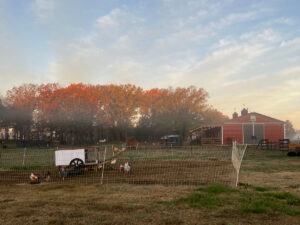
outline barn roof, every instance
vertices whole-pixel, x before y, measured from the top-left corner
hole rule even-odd
[[[235,118],[225,121],[222,122],[224,123],[229,122],[233,122],[243,118],[245,118],[249,116],[254,115],[266,118],[266,119],[273,120],[273,122],[277,122],[284,123],[284,121],[279,120],[265,115],[255,112],[250,112],[243,116],[238,116],[240,117]]]
[[[243,122],[239,120],[241,120],[252,115],[253,115],[265,118],[273,122],[280,123],[284,123],[284,121],[279,120],[262,114],[255,112],[251,112],[244,115],[242,117],[242,115],[236,118],[234,118],[220,122],[216,123],[210,123],[199,126],[190,130],[190,132],[193,132],[197,130],[201,130],[215,127],[219,127],[223,125],[223,124],[230,123],[235,123],[239,122],[243,123]]]

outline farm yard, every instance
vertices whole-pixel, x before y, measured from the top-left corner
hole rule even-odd
[[[300,225],[300,69],[299,65],[300,53],[300,0],[278,1],[197,0],[119,1],[0,0],[0,225],[166,225]]]
[[[127,150],[123,152],[121,156],[117,158],[115,164],[107,163],[102,169],[95,171],[86,171],[82,174],[74,176],[67,176],[63,182],[88,184],[111,183],[150,184],[190,184],[194,185],[216,183],[228,185],[234,185],[235,179],[235,172],[231,160],[231,147],[202,147],[198,146],[194,147],[178,148],[157,148],[146,146],[133,150]],[[14,149],[2,150],[1,157],[1,168],[0,175],[2,184],[14,184],[27,183],[31,172],[42,175],[49,171],[51,175],[51,182],[62,182],[58,169],[55,165],[55,149],[32,149]],[[112,150],[112,146],[104,146],[99,149],[100,160],[114,158],[114,153]],[[131,169],[130,173],[126,174],[120,172],[119,167],[126,162],[129,162]]]
[[[2,153],[0,196],[0,224],[169,224],[261,224],[261,220],[265,224],[299,224],[300,216],[300,166],[298,157],[287,157],[285,152],[270,150],[259,150],[250,148],[246,150],[240,173],[239,184],[237,188],[231,187],[234,182],[234,172],[230,159],[229,149],[224,148],[188,149],[142,149],[126,151],[116,162],[122,163],[128,160],[133,170],[130,175],[120,173],[119,168],[104,168],[103,185],[100,184],[101,176],[101,171],[89,171],[85,174],[66,178],[64,182],[59,178],[57,169],[54,165],[53,149],[28,149],[26,160],[23,168],[23,153],[20,149],[11,150],[10,154],[20,155],[20,159],[13,164],[8,159],[8,154]],[[30,171],[41,173],[50,169],[52,182],[47,183],[43,182],[38,185],[29,185],[29,179]],[[40,151],[45,151],[45,158],[41,158]],[[107,158],[111,154],[107,150]],[[39,157],[35,160],[34,155]]]

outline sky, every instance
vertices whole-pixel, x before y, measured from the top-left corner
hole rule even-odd
[[[131,83],[147,89],[153,88],[186,87],[193,85],[206,90],[209,94],[208,103],[230,117],[235,110],[239,112],[244,108],[282,120],[291,120],[295,127],[300,130],[300,0],[294,0],[161,0],[130,0],[126,1],[110,0],[25,0],[0,0],[0,93],[3,97],[8,89],[26,83],[39,83],[58,82],[63,85],[80,82],[94,84],[118,84]]]

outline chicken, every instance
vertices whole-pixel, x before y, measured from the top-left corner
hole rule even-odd
[[[116,147],[112,146],[112,150],[116,153],[119,153],[124,151]]]
[[[65,171],[67,170],[63,167],[60,167],[59,170],[59,174],[60,176],[63,180],[64,182],[64,178],[68,176],[68,171]]]
[[[50,182],[51,178],[50,175],[50,171],[49,171],[45,174],[44,179],[45,182]]]
[[[127,161],[124,165],[124,171],[127,173],[129,173],[131,168],[130,167],[129,163]]]
[[[31,175],[29,177],[31,182],[29,183],[34,184],[39,184],[40,182],[40,177],[39,176],[34,174],[35,173],[31,173]]]
[[[114,159],[111,161],[111,165],[115,165],[117,160],[115,159]]]
[[[120,172],[124,172],[124,165],[121,164],[120,167]]]

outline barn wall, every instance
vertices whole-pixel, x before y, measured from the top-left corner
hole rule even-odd
[[[242,124],[224,124],[223,127],[223,142],[225,145],[229,145],[232,143],[228,140],[230,139],[235,140],[239,143],[243,143],[243,135]]]
[[[274,142],[284,138],[284,124],[267,124],[266,122],[264,131],[265,133],[265,139],[269,139],[269,141],[274,141]]]

